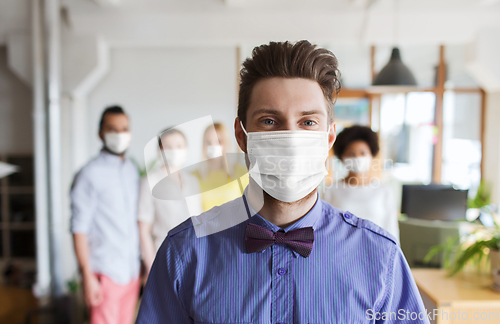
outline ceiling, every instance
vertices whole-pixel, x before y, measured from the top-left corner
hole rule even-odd
[[[216,44],[252,43],[272,39],[291,39],[308,38],[319,42],[387,44],[397,41],[415,44],[444,42],[461,43],[469,41],[479,29],[500,23],[500,0],[301,0],[60,0],[67,13],[67,28],[77,34],[100,34],[112,41],[121,42],[163,42],[167,44]],[[30,32],[30,0],[0,0],[0,44],[5,44],[8,33]],[[400,39],[395,40],[395,27]]]

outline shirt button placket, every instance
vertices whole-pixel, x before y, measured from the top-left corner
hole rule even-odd
[[[272,307],[272,323],[278,324],[283,323],[291,323],[293,320],[293,299],[292,301],[293,292],[292,281],[290,277],[290,268],[293,256],[292,251],[283,244],[276,244],[272,246],[273,254],[273,301],[274,305]]]

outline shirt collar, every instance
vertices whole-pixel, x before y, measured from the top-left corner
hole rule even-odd
[[[248,208],[250,215],[249,223],[253,223],[264,227],[274,232],[281,230],[285,230],[283,231],[286,232],[300,228],[311,227],[316,230],[317,225],[320,218],[322,214],[322,202],[319,198],[319,194],[317,194],[316,202],[308,213],[294,223],[283,229],[282,228],[270,222],[257,213],[252,207],[246,198],[248,189],[248,185],[244,192],[243,197],[245,203]],[[293,250],[292,251],[296,258],[299,254]]]

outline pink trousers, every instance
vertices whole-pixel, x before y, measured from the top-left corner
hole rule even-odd
[[[138,301],[138,297],[140,286],[140,282],[139,278],[133,280],[126,285],[120,285],[115,283],[108,277],[102,274],[95,274],[101,284],[101,290],[103,295],[103,299],[100,305],[91,308],[90,313],[90,324],[132,324],[134,320],[136,306]]]

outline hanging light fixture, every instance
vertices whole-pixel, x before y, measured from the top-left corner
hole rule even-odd
[[[415,78],[410,70],[401,60],[399,48],[395,47],[392,50],[390,61],[386,65],[377,75],[374,80],[373,85],[376,86],[416,86],[417,84]]]
[[[389,61],[382,69],[375,78],[373,82],[373,86],[417,86],[416,80],[413,74],[407,66],[402,62],[399,47],[393,47],[391,57]],[[398,11],[396,7],[394,13],[394,41],[396,44],[397,40],[396,32],[398,27],[397,21]],[[397,6],[397,0],[395,0],[395,7]]]

